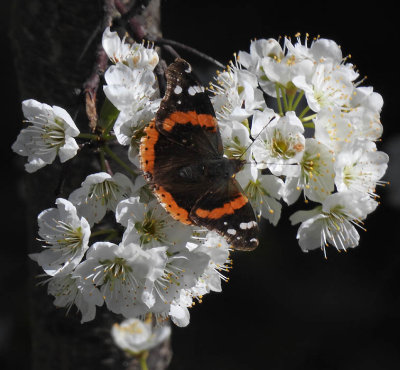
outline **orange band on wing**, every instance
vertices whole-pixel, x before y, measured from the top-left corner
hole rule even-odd
[[[226,215],[232,214],[238,209],[242,208],[248,201],[247,197],[242,194],[240,194],[237,198],[225,204],[221,207],[210,210],[198,209],[195,211],[196,215],[202,218],[218,219]]]
[[[176,124],[185,124],[190,123],[193,125],[199,125],[205,128],[209,128],[213,132],[215,132],[217,127],[217,122],[215,117],[209,114],[198,114],[194,111],[190,111],[186,112],[177,111],[173,113],[163,121],[163,129],[170,132]]]
[[[163,206],[171,215],[175,219],[185,224],[192,224],[189,218],[189,212],[184,209],[178,206],[174,199],[172,195],[168,192],[161,186],[160,186],[155,189],[155,193],[157,196],[160,202]]]
[[[149,123],[149,124],[144,130],[145,136],[141,139],[140,150],[140,155],[141,167],[144,172],[153,173],[155,156],[155,152],[154,148],[157,141],[159,137],[159,132],[156,130],[154,120]]]

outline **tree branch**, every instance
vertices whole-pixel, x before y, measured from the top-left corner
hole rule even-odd
[[[102,46],[101,40],[96,50],[96,59],[91,74],[84,84],[85,102],[86,113],[89,120],[89,126],[92,132],[94,132],[97,126],[98,117],[96,103],[97,92],[100,82],[100,76],[103,75],[108,64],[108,57]],[[111,24],[112,20],[112,14],[115,8],[113,0],[103,0],[104,19],[103,17],[101,31]]]

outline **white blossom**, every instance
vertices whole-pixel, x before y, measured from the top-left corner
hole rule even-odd
[[[331,63],[340,64],[343,59],[341,48],[337,44],[335,41],[326,39],[319,38],[312,41],[310,46],[308,46],[308,36],[307,34],[303,45],[301,42],[300,33],[296,37],[297,43],[293,45],[292,41],[288,38],[284,38],[285,46],[290,54],[295,56],[297,61],[305,59],[309,59],[315,63]]]
[[[155,113],[151,110],[143,109],[134,114],[124,112],[120,112],[114,126],[114,132],[118,142],[122,145],[129,145],[128,154],[129,160],[139,168],[139,149],[141,138],[143,137],[145,128],[155,116]],[[159,100],[154,104],[159,104]]]
[[[240,51],[238,55],[238,60],[242,66],[259,77],[261,77],[259,73],[260,72],[260,61],[264,58],[282,59],[284,55],[282,48],[278,41],[272,38],[268,39],[261,39],[252,41],[250,45],[250,53]]]
[[[186,308],[192,305],[191,295],[189,294],[189,289],[195,286],[209,264],[210,257],[200,249],[196,249],[189,251],[186,247],[178,246],[173,246],[168,249],[168,259],[165,266],[164,274],[157,279],[154,283],[154,295],[155,301],[147,301],[151,304],[151,312],[161,317],[166,317],[168,314],[177,326],[186,326],[189,322],[189,313]]]
[[[70,194],[69,199],[76,207],[79,215],[83,216],[89,221],[90,225],[97,223],[103,219],[107,211],[115,211],[117,204],[123,199],[125,199],[132,195],[135,190],[131,180],[126,176],[120,173],[116,173],[112,176],[104,172],[94,174],[90,175],[82,182],[81,187],[77,189]]]
[[[87,281],[91,281],[94,286],[100,290],[103,297],[109,310],[115,313],[124,315],[126,318],[135,317],[145,314],[148,311],[144,301],[144,295],[149,302],[148,294],[150,294],[155,280],[163,274],[167,258],[165,247],[160,247],[144,250],[134,243],[122,243],[118,245],[107,242],[97,242],[91,246],[87,253],[86,260],[80,264],[75,271],[75,275]],[[145,292],[145,287],[150,290]]]
[[[120,324],[116,323],[112,326],[111,334],[116,345],[123,350],[131,354],[136,355],[144,351],[147,351],[155,347],[171,336],[171,327],[168,325],[163,325],[152,327],[151,320],[150,322],[141,320],[136,318],[131,318],[122,321]]]
[[[258,109],[262,109],[266,106],[263,98],[262,91],[257,88],[258,84],[256,76],[248,71],[241,69],[237,64],[232,64],[224,71],[218,74],[215,83],[210,84],[210,89],[215,93],[211,100],[215,110],[219,123],[235,121],[242,122]]]
[[[64,109],[57,106],[52,107],[46,104],[30,99],[22,102],[22,108],[24,116],[30,125],[26,128],[22,129],[16,140],[12,146],[13,151],[22,156],[27,156],[28,163],[24,166],[27,172],[32,173],[45,166],[52,163],[58,155],[62,163],[70,159],[75,156],[79,148],[74,138],[79,135],[79,131],[69,114]]]
[[[290,176],[294,176],[299,173],[300,169],[299,163],[303,155],[305,146],[305,139],[303,135],[304,129],[303,125],[294,112],[287,112],[285,116],[278,119],[269,111],[255,112],[252,130],[252,135],[257,137],[252,148],[252,153],[259,169],[269,168],[273,174],[278,176],[283,175]]]
[[[289,205],[295,202],[298,198],[301,192],[304,191],[304,198],[317,202],[321,202],[330,194],[334,191],[334,180],[335,176],[334,167],[334,156],[332,151],[322,143],[308,137],[305,141],[305,150],[302,158],[300,162],[301,171],[298,177],[287,177],[282,194],[284,200]]]
[[[191,238],[193,231],[191,227],[183,224],[175,220],[154,200],[148,203],[142,203],[139,197],[132,197],[122,201],[118,205],[116,211],[116,220],[126,228],[126,230],[123,236],[123,241],[128,242],[134,242],[139,244],[146,249],[157,246],[185,245]]]
[[[277,84],[287,88],[291,87],[293,83],[293,79],[298,76],[303,76],[307,77],[311,75],[314,68],[314,64],[311,60],[302,58],[298,61],[295,54],[286,53],[285,55],[279,55],[281,56],[274,55],[262,58],[260,62],[260,67],[263,73],[259,80],[260,85],[266,93],[273,97],[277,97]]]
[[[301,249],[305,252],[318,248],[322,249],[326,258],[326,247],[330,245],[334,246],[338,251],[356,247],[359,242],[359,235],[355,226],[363,228],[362,222],[368,214],[375,210],[378,203],[369,197],[358,192],[348,191],[335,193],[325,198],[322,205],[310,211],[299,211],[293,214],[290,218],[293,225],[301,222],[297,235]]]
[[[57,208],[46,209],[38,215],[39,235],[42,239],[44,251],[30,255],[44,270],[49,275],[64,275],[72,271],[82,259],[88,247],[89,238],[91,233],[89,224],[84,217],[78,217],[76,209],[72,203],[59,197],[56,201]]]
[[[262,175],[261,171],[257,170],[257,175],[253,177],[247,177],[247,182],[244,186],[242,181],[243,189],[248,197],[255,212],[258,217],[263,217],[269,220],[273,225],[277,225],[281,215],[282,204],[278,201],[281,198],[283,190],[283,180],[276,176],[272,175]]]
[[[357,133],[355,129],[353,121],[350,114],[341,112],[340,108],[331,108],[321,110],[314,120],[315,128],[315,139],[324,144],[334,152],[339,152],[344,144],[354,139]]]
[[[347,73],[347,69],[344,70],[338,66],[331,65],[324,63],[326,64],[318,64],[315,69],[309,83],[304,75],[296,76],[292,79],[293,84],[304,91],[308,105],[314,112],[318,112],[322,109],[328,107],[332,108],[337,107],[346,107],[350,105],[350,99],[352,98],[353,90],[353,85]]]
[[[225,122],[220,124],[219,126],[224,147],[224,153],[227,157],[246,160],[250,158],[251,153],[250,150],[247,150],[252,143],[252,141],[249,136],[249,131],[247,127],[243,124],[239,122],[235,121],[230,121],[229,123]]]
[[[156,82],[154,73],[145,69],[132,69],[122,63],[118,63],[108,68],[104,76],[107,84],[103,87],[105,95],[118,110],[133,116],[142,110],[147,110],[155,113],[159,103],[154,101],[157,97]]]
[[[208,231],[202,239],[202,243],[197,247],[198,252],[202,252],[209,256],[209,260],[208,265],[198,279],[195,286],[190,289],[190,294],[186,294],[193,300],[194,297],[201,302],[202,297],[211,291],[222,292],[221,281],[228,281],[229,279],[222,273],[230,271],[232,262],[230,258],[230,247],[224,238],[214,231]]]
[[[386,153],[376,150],[376,145],[372,142],[367,142],[361,139],[358,139],[344,145],[336,157],[335,166],[335,181],[338,191],[350,190],[359,191],[370,195],[374,198],[375,194],[375,187],[386,172],[388,160],[389,159]]]
[[[121,40],[116,32],[111,32],[108,26],[103,33],[102,40],[102,45],[108,56],[111,61],[116,64],[116,63],[121,62],[126,64],[131,68],[143,68],[152,71],[158,63],[159,59],[157,52],[152,48],[147,48],[142,44],[135,43],[130,44],[126,43],[126,36]]]
[[[96,306],[102,306],[104,302],[103,298],[98,289],[92,285],[80,279],[76,276],[69,274],[68,275],[58,276],[54,276],[48,280],[48,293],[55,297],[54,304],[57,307],[66,307],[69,311],[74,304],[82,314],[81,324],[82,323],[93,320],[96,314]]]

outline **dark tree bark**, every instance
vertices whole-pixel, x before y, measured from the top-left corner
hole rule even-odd
[[[66,109],[74,119],[81,131],[88,132],[87,97],[92,97],[101,81],[101,74],[104,70],[99,48],[103,29],[119,14],[112,0],[94,0],[90,1],[74,0],[15,0],[11,18],[11,38],[21,100],[32,98],[50,105],[58,105]],[[42,272],[32,261],[30,275],[30,316],[32,347],[32,369],[48,370],[61,369],[135,369],[139,366],[136,360],[129,358],[113,344],[110,334],[110,329],[113,323],[121,319],[110,313],[104,308],[99,309],[95,320],[85,324],[80,324],[80,315],[72,308],[66,317],[66,309],[56,309],[47,293],[45,286],[37,286],[37,275]],[[69,193],[80,185],[87,175],[100,170],[90,151],[83,149],[78,156],[62,166],[56,163],[30,175],[26,175],[23,179],[27,209],[27,223],[30,243],[28,247],[30,252],[39,252],[39,247],[35,240],[37,233],[37,216],[39,212],[53,206],[57,196],[68,198]],[[147,8],[135,20],[146,33],[155,37],[160,36],[160,0],[153,0]],[[171,358],[170,342],[166,342],[151,351],[148,360],[149,369],[165,369]],[[129,9],[131,5],[130,0],[117,2]],[[97,83],[88,86],[88,82],[93,75]],[[92,108],[96,108],[96,93],[94,95]],[[85,95],[85,89],[92,89]]]

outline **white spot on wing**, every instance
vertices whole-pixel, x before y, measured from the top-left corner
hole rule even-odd
[[[188,93],[193,96],[197,93],[201,93],[205,91],[204,88],[205,87],[199,86],[192,86],[188,88]]]
[[[228,228],[227,233],[231,235],[235,235],[236,234],[236,230],[234,229],[229,229]]]
[[[246,229],[250,229],[257,226],[257,223],[255,221],[251,221],[247,223],[244,222],[240,223],[239,227],[244,230]]]
[[[176,94],[180,94],[182,91],[182,90],[181,86],[177,85],[174,90],[175,95]]]

